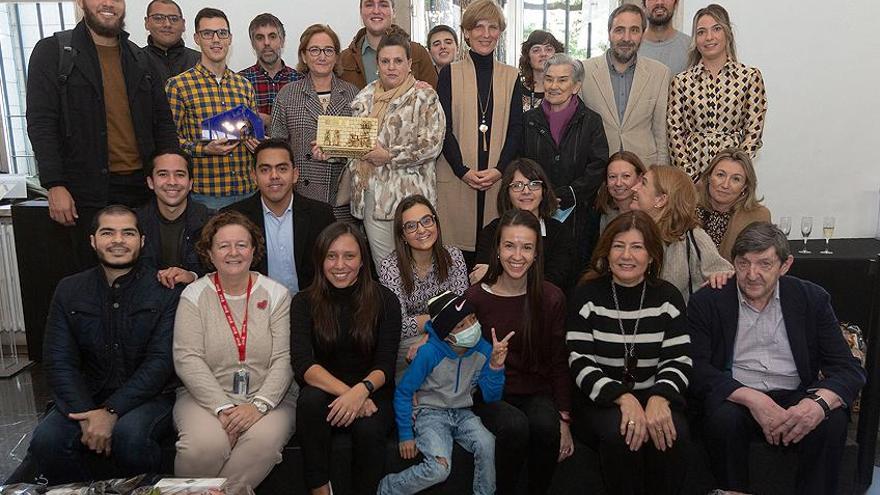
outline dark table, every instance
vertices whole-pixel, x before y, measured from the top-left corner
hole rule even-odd
[[[857,441],[859,445],[856,474],[856,488],[864,492],[871,484],[873,473],[877,435],[880,422],[880,370],[876,363],[880,357],[880,259],[880,240],[869,239],[831,239],[830,248],[835,254],[828,255],[818,254],[825,246],[824,240],[810,240],[807,245],[812,254],[800,254],[795,251],[803,248],[803,241],[791,241],[795,261],[789,273],[797,277],[815,282],[825,288],[831,296],[834,309],[839,320],[859,325],[866,340],[866,369],[868,377],[867,383],[862,392],[862,399],[857,432]]]

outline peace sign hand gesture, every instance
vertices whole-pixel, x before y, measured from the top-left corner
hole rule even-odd
[[[508,351],[508,342],[516,332],[511,332],[505,336],[502,340],[499,341],[496,336],[495,328],[491,328],[492,342],[493,345],[490,360],[490,367],[495,370],[503,369]]]

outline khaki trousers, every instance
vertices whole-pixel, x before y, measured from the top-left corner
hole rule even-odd
[[[227,478],[227,495],[252,493],[265,478],[274,466],[282,460],[282,450],[292,436],[295,425],[295,405],[283,401],[239,437],[234,447],[230,446],[228,437],[217,416],[211,411],[199,405],[189,393],[184,391],[179,393],[173,409],[173,417],[178,433],[178,440],[176,444],[175,475],[181,477],[216,477]]]

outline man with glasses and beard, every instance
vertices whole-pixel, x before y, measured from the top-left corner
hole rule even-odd
[[[586,76],[580,92],[581,98],[589,109],[599,114],[602,118],[610,153],[627,150],[634,153],[646,164],[669,164],[666,128],[666,117],[670,71],[665,65],[649,58],[637,56],[647,22],[644,12],[637,5],[624,3],[609,15],[608,28],[610,47],[605,54],[583,61]]]
[[[161,77],[163,84],[169,78],[177,75],[191,68],[200,60],[201,56],[199,52],[185,46],[182,37],[185,30],[185,21],[180,6],[173,0],[153,0],[148,4],[146,15],[144,19],[145,27],[149,33],[145,50],[151,57],[157,77]]]
[[[179,291],[162,287],[152,270],[139,261],[143,240],[134,211],[122,205],[111,205],[99,211],[94,217],[90,239],[101,265],[63,279],[56,288],[47,321],[43,365],[54,403],[34,432],[28,453],[50,485],[90,480],[100,477],[127,477],[146,472],[159,472],[161,456],[160,441],[173,432],[171,414],[174,401],[174,371],[172,359],[172,336]]]
[[[128,33],[124,31],[125,0],[76,0],[85,17],[73,30],[45,38],[36,44],[29,62],[27,86],[27,124],[41,183],[49,192],[48,200],[50,217],[64,228],[64,236],[69,237],[72,265],[70,273],[94,264],[94,256],[88,245],[88,227],[97,210],[109,204],[118,203],[133,207],[143,204],[151,197],[144,180],[143,166],[156,149],[176,146],[177,138],[161,80],[154,76],[148,55],[128,39]]]
[[[283,24],[277,17],[269,13],[264,13],[254,17],[249,26],[249,35],[252,47],[258,58],[256,64],[238,72],[251,82],[255,91],[258,110],[267,130],[271,124],[271,114],[276,95],[286,84],[304,78],[303,74],[286,65],[281,57],[285,42],[286,35]]]
[[[672,22],[677,4],[677,0],[643,0],[648,22],[648,28],[645,32],[639,50],[639,54],[658,61],[667,66],[673,76],[683,71],[687,66],[687,54],[691,41],[691,37],[673,28]]]

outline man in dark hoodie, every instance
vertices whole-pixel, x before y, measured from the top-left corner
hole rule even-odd
[[[342,71],[341,78],[346,81],[361,89],[378,78],[377,65],[377,47],[383,35],[392,28],[401,29],[393,24],[394,12],[394,0],[360,0],[360,13],[364,28],[360,29],[347,49],[343,50],[340,56]],[[411,41],[412,73],[416,80],[427,82],[436,89],[437,83],[437,75],[429,52],[421,44]]]
[[[180,6],[173,0],[152,0],[148,5],[146,15],[144,19],[145,29],[150,33],[144,50],[149,54],[154,66],[154,70],[163,83],[169,78],[177,75],[195,66],[201,57],[199,52],[185,46],[182,40],[182,36],[185,31],[185,21]]]
[[[377,493],[383,495],[416,493],[445,480],[450,475],[453,441],[457,442],[474,456],[473,494],[478,495],[495,493],[494,437],[471,410],[475,388],[479,387],[486,402],[500,401],[504,387],[504,362],[506,358],[508,342],[513,332],[499,342],[492,331],[493,341],[491,345],[481,337],[481,329],[473,306],[463,297],[446,290],[429,301],[428,309],[431,319],[424,325],[430,339],[421,347],[395,390],[394,407],[398,429],[400,456],[405,459],[413,459],[420,451],[425,458],[422,462],[399,473],[387,475],[381,482]],[[418,404],[413,406],[415,396]]]

